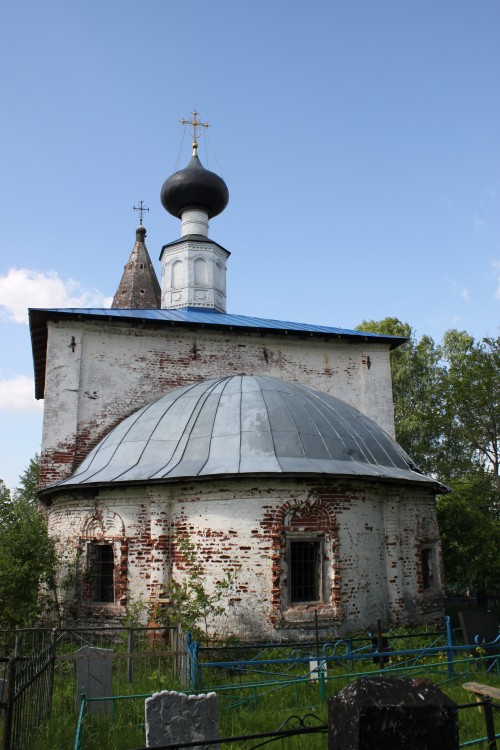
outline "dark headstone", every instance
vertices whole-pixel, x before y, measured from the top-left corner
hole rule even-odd
[[[469,611],[460,611],[458,615],[465,645],[475,645],[475,646],[493,642],[499,635],[499,619],[497,615],[492,613],[484,613]]]
[[[416,750],[459,750],[457,705],[428,680],[420,679],[411,680],[407,679],[377,677],[357,679],[329,700],[329,731],[328,750]]]
[[[377,652],[380,654],[384,652],[389,652],[393,649],[389,646],[389,641],[386,635],[381,637],[371,637],[372,651]],[[390,657],[381,656],[375,656],[372,661],[376,664],[382,665],[383,667]]]

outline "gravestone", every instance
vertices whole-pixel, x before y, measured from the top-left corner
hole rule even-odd
[[[499,619],[497,615],[492,613],[485,613],[470,611],[460,611],[458,614],[460,625],[464,640],[464,644],[468,645],[481,646],[495,641],[499,635]],[[494,646],[486,646],[485,650],[490,654],[500,654],[500,643],[497,642]]]
[[[326,677],[327,673],[327,664],[326,659],[311,659],[309,662],[310,682],[318,682],[321,678],[321,676]]]
[[[459,750],[457,705],[427,679],[410,679],[383,678],[378,676],[374,678],[362,678],[356,680],[330,699],[328,721],[329,727],[328,750],[402,750]]]
[[[102,698],[112,695],[112,675],[113,651],[108,649],[85,646],[76,651],[77,687],[77,710],[80,710],[82,690],[88,698]],[[112,706],[112,701],[92,701],[87,703],[86,711],[90,712],[105,711],[111,714]]]
[[[219,738],[218,700],[216,693],[212,693],[189,696],[185,694],[173,691],[163,691],[155,694],[145,700],[146,747],[153,747],[181,743],[200,741],[199,748],[204,748],[203,740],[213,740]],[[209,747],[218,749],[219,745],[213,745]]]

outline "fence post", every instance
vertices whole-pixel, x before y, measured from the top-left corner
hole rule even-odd
[[[181,662],[179,652],[181,647],[180,628],[180,623],[177,623],[175,628],[172,634],[172,639],[174,655],[173,660],[174,673],[177,678],[180,676],[181,668]]]
[[[321,703],[325,703],[326,699],[326,689],[325,678],[326,666],[326,661],[322,663],[318,660],[319,681],[320,689],[320,699]],[[322,668],[324,664],[324,669]]]
[[[186,657],[185,664],[185,686],[191,689],[193,685],[192,668],[193,659],[192,656],[192,650],[191,646],[192,642],[192,636],[191,631],[188,631],[185,638],[184,643]]]
[[[198,666],[198,650],[199,644],[192,640],[188,647],[189,649],[191,660],[191,675],[190,673],[191,681],[191,690],[201,689],[201,685],[202,681],[201,676],[201,669],[199,673]]]
[[[447,653],[448,673],[450,678],[454,677],[454,640],[453,631],[451,623],[451,617],[446,614],[445,619],[446,639]]]
[[[48,687],[50,695],[49,709],[48,710],[47,717],[51,717],[52,708],[52,704],[54,683],[55,673],[55,669],[57,646],[57,628],[53,628],[51,634],[51,643],[50,647],[51,659],[51,663],[49,677],[49,682]]]
[[[10,750],[11,746],[11,740],[13,721],[14,702],[15,694],[16,662],[16,657],[11,657],[8,663],[7,674],[6,714],[5,714],[3,734],[3,750]]]
[[[485,696],[484,703],[484,710],[486,729],[488,744],[488,750],[497,750],[496,735],[494,723],[493,712],[490,696]]]
[[[134,631],[132,627],[129,627],[128,632],[127,657],[127,679],[129,683],[133,683],[134,673],[133,651],[134,647]]]

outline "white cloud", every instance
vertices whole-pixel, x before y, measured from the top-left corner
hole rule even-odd
[[[496,281],[497,286],[494,295],[495,298],[500,299],[500,260],[494,260],[491,264],[493,268],[494,273],[494,277]]]
[[[70,307],[110,307],[113,298],[106,297],[96,290],[88,290],[83,288],[80,283],[72,279],[62,280],[55,271],[41,272],[23,268],[12,268],[4,275],[0,275],[0,315],[5,319],[21,323],[28,323],[27,307]]]
[[[447,195],[443,195],[443,200],[446,206],[449,210],[453,212],[457,209],[455,203],[451,197]]]
[[[452,288],[454,293],[462,298],[466,302],[470,302],[470,293],[467,287],[462,287],[449,277],[446,278],[448,282]]]
[[[472,219],[474,226],[478,229],[483,229],[491,213],[492,206],[496,203],[497,197],[497,191],[493,188],[488,188],[483,193],[479,201],[479,207],[474,214]]]
[[[24,375],[19,374],[7,379],[0,379],[0,411],[13,412],[39,412],[43,410],[43,401],[35,401],[34,390],[34,380]]]

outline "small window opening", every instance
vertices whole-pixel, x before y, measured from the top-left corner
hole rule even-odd
[[[289,542],[289,581],[290,603],[312,602],[320,600],[321,576],[321,553],[319,540],[294,540]]]
[[[88,548],[88,565],[87,570],[90,587],[90,597],[93,602],[114,602],[114,561],[113,548],[111,544],[90,544]]]
[[[423,585],[423,589],[426,590],[433,588],[434,584],[434,569],[433,552],[432,548],[426,547],[421,550],[422,579]]]
[[[144,264],[142,263],[141,262],[139,267],[141,270],[144,269]]]

